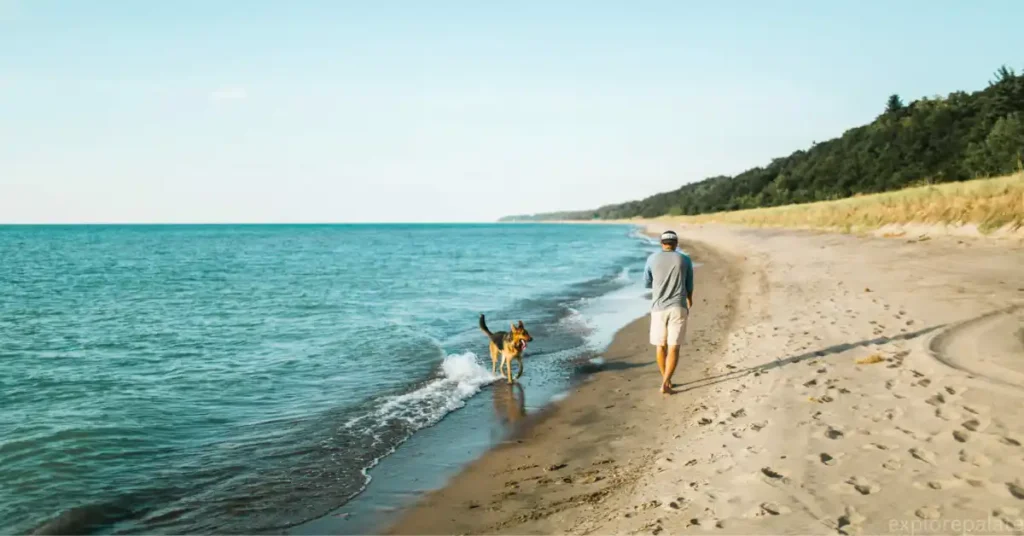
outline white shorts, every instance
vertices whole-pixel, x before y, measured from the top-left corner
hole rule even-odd
[[[666,310],[651,312],[650,343],[655,346],[681,346],[685,341],[688,316],[688,309],[684,307],[674,307]]]

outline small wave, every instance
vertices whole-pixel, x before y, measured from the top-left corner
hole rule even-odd
[[[581,322],[589,328],[584,337],[588,347],[595,351],[603,351],[611,342],[616,332],[634,320],[644,315],[647,311],[648,306],[641,289],[638,281],[631,281],[618,289],[588,301],[580,306]]]
[[[437,376],[412,391],[379,399],[369,411],[344,423],[340,435],[355,438],[355,443],[361,445],[360,452],[371,453],[371,457],[359,461],[358,473],[363,478],[339,504],[344,504],[367,488],[371,480],[370,471],[386,457],[393,453],[418,430],[434,425],[449,413],[464,406],[467,400],[487,385],[501,378],[479,362],[478,357],[472,351],[445,356],[440,365]]]
[[[583,337],[592,332],[592,328],[584,315],[579,310],[572,307],[566,307],[568,314],[557,321],[559,326],[567,332],[576,334]]]
[[[479,363],[476,355],[472,352],[446,356],[440,365],[440,376],[413,391],[388,398],[375,410],[348,423],[349,428],[367,425],[387,426],[396,422],[418,429],[435,424],[447,414],[465,405],[465,400],[477,393],[484,386],[500,378]]]
[[[448,413],[465,405],[465,400],[478,392],[484,386],[496,380],[498,376],[493,374],[477,361],[477,356],[471,352],[446,356],[441,365],[442,376],[430,382],[418,390],[391,398],[382,405],[376,413],[381,419],[400,419],[417,428],[429,426],[435,423]]]
[[[616,280],[627,284],[630,280],[630,272],[628,266],[623,268],[623,269],[619,274]]]
[[[659,245],[659,242],[653,238],[647,235],[641,227],[637,227],[630,233],[629,237],[637,239],[645,242],[650,245],[655,246]]]

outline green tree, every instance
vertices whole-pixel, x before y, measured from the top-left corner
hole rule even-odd
[[[837,138],[820,142],[734,176],[714,176],[639,200],[582,211],[532,215],[519,219],[605,219],[658,216],[668,213],[692,214],[838,198],[899,188],[918,183],[939,183],[1009,173],[1021,168],[1024,157],[1024,76],[1003,65],[986,88],[974,92],[956,91],[945,97],[924,98],[904,104],[898,95],[889,96],[885,113],[869,124],[849,129]]]
[[[990,86],[998,85],[998,84],[1013,80],[1016,76],[1015,72],[1012,68],[1002,65],[994,74],[996,79],[990,82]]]
[[[988,135],[983,142],[972,143],[968,150],[966,163],[973,176],[989,176],[1005,174],[1020,170],[1024,153],[1024,113],[1017,112],[1003,117],[996,121]]]
[[[894,114],[899,112],[904,109],[904,105],[898,94],[891,94],[887,101],[886,110],[886,114]]]

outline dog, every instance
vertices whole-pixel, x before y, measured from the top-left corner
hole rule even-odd
[[[499,354],[502,358],[501,363],[502,375],[506,377],[509,384],[513,383],[511,364],[512,359],[518,360],[519,369],[515,380],[522,376],[524,370],[523,366],[522,355],[527,346],[527,343],[533,340],[521,320],[517,324],[511,324],[509,332],[501,331],[492,333],[488,328],[485,322],[485,316],[481,314],[479,320],[479,327],[487,336],[490,342],[489,347],[492,360],[492,373],[496,373]]]

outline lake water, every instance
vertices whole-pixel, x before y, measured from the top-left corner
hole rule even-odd
[[[572,383],[576,364],[599,353],[617,329],[646,311],[638,276],[653,245],[628,226],[527,224],[523,225],[0,226],[0,525],[7,532],[27,532],[49,522],[56,531],[177,533],[276,531],[308,527],[346,508],[378,523],[387,514],[365,515],[413,499],[409,490],[427,489],[501,438],[496,428],[559,397]],[[496,332],[521,319],[536,340],[528,347],[522,384],[514,389],[493,380],[485,338],[476,327],[480,312]],[[410,460],[439,446],[454,448],[409,478]]]

